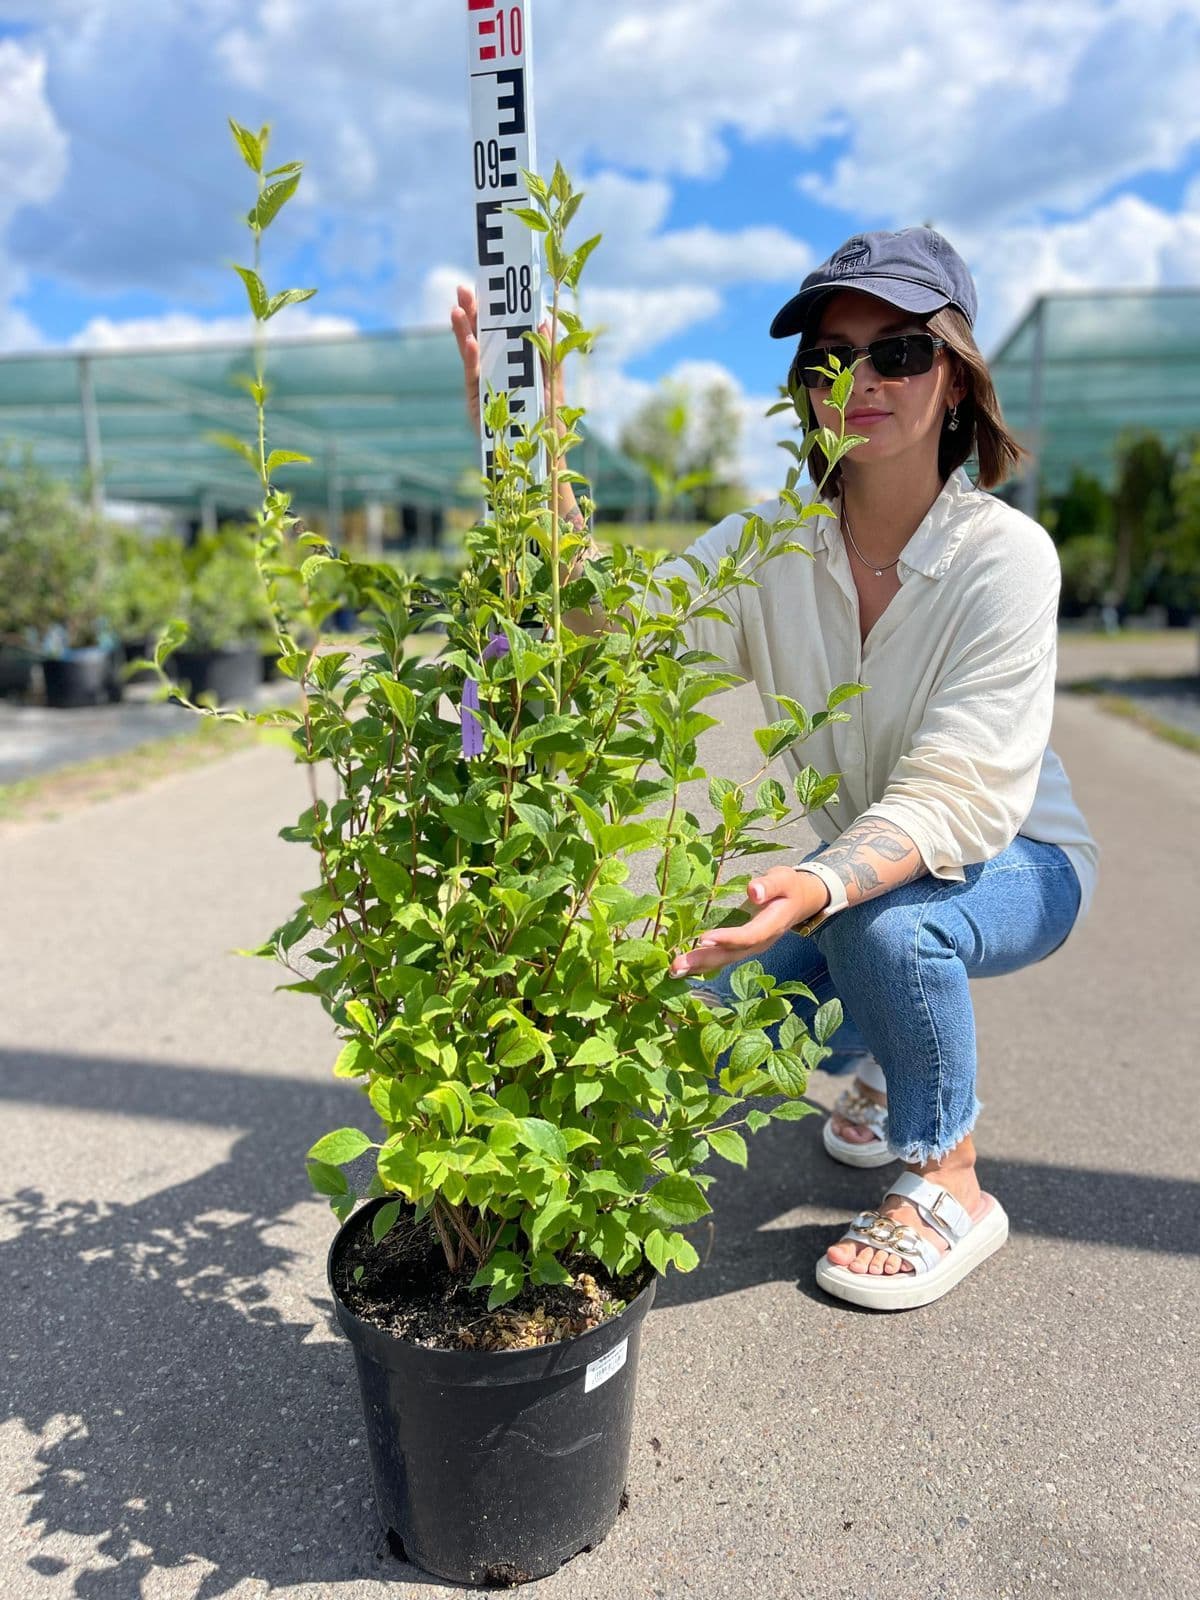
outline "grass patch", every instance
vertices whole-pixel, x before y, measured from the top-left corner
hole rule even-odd
[[[1059,637],[1060,643],[1076,640],[1093,645],[1101,642],[1118,644],[1125,643],[1170,642],[1197,638],[1197,631],[1194,627],[1147,629],[1134,628],[1111,631],[1096,627],[1081,627],[1069,624],[1060,626]]]
[[[206,718],[188,731],[156,737],[125,751],[72,764],[0,787],[0,823],[48,821],[92,803],[142,789],[161,779],[194,768],[227,754],[255,746],[263,730],[251,726],[226,723]]]
[[[1085,680],[1066,686],[1071,693],[1087,695],[1095,699],[1100,708],[1110,714],[1124,717],[1158,738],[1195,754],[1200,754],[1200,735],[1181,728],[1156,716],[1142,704],[1131,698],[1112,693],[1102,680]]]

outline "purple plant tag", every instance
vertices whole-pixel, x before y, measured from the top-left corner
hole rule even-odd
[[[460,710],[462,753],[465,758],[477,757],[483,754],[483,730],[480,722],[473,712],[480,709],[477,681],[468,678],[464,684]],[[510,647],[506,633],[493,631],[482,655],[483,660],[491,660],[508,653]]]

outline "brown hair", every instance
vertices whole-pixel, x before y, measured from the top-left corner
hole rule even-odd
[[[978,485],[987,490],[1009,478],[1028,453],[1006,428],[988,366],[973,337],[970,325],[962,312],[949,304],[921,320],[930,333],[946,340],[947,349],[966,381],[967,394],[957,409],[959,427],[952,432],[944,421],[939,442],[938,471],[943,480],[974,455],[978,459]],[[814,411],[808,391],[800,385],[795,356],[788,373],[788,385],[797,402],[797,413],[806,429],[814,425]],[[820,484],[829,463],[821,450],[814,445],[807,458],[812,483]],[[830,475],[826,488],[833,493],[840,490],[841,469],[839,464]],[[796,356],[815,332],[815,320],[803,334]]]

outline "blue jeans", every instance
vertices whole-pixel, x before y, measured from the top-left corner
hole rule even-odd
[[[980,1107],[975,1094],[976,1036],[968,979],[1004,975],[1047,958],[1068,938],[1079,909],[1081,889],[1068,857],[1059,846],[1018,836],[1008,848],[990,861],[966,866],[963,884],[928,876],[841,911],[807,938],[789,929],[757,959],[778,982],[803,981],[818,999],[787,996],[797,1016],[810,1028],[816,1006],[836,997],[843,1006],[843,1022],[827,1043],[834,1053],[821,1064],[828,1073],[848,1072],[867,1054],[879,1061],[888,1085],[888,1148],[902,1161],[921,1164],[942,1157],[973,1129]],[[692,987],[709,990],[727,1004],[735,998],[728,984],[737,960],[715,973],[692,978]],[[780,1023],[765,1029],[776,1045]],[[803,859],[817,857],[828,847],[824,842]],[[727,1063],[727,1052],[717,1062],[718,1072]]]

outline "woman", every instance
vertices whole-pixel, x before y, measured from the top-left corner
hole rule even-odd
[[[981,1191],[975,1172],[975,1033],[969,979],[1011,973],[1059,949],[1092,901],[1099,854],[1048,741],[1053,708],[1060,570],[1054,543],[1038,524],[984,491],[1010,475],[1020,451],[1003,424],[987,367],[972,337],[977,293],[966,266],[944,237],[925,227],[855,236],[812,272],[772,322],[772,337],[800,336],[794,367],[816,424],[840,425],[820,370],[833,350],[845,365],[861,356],[847,408],[847,431],[862,438],[827,481],[820,499],[831,511],[794,534],[812,556],[775,558],[757,581],[722,598],[733,626],[705,618],[689,626],[689,641],[755,681],[771,719],[779,714],[771,695],[789,694],[811,709],[839,682],[860,681],[870,690],[841,704],[850,720],[828,723],[787,759],[841,775],[837,797],[810,817],[822,844],[794,868],[777,866],[750,880],[747,923],[711,931],[671,966],[712,1003],[731,1000],[730,974],[738,962],[755,958],[779,981],[803,981],[817,998],[792,1002],[806,1024],[819,1004],[838,997],[845,1015],[825,1070],[859,1070],[825,1130],[826,1150],[852,1166],[904,1163],[876,1209],[861,1213],[817,1265],[817,1280],[831,1295],[880,1309],[911,1308],[937,1299],[1006,1241],[1008,1221],[998,1199]],[[462,288],[452,320],[467,370],[468,399],[479,384],[472,297]],[[707,532],[689,548],[710,567],[739,538],[741,514]],[[815,449],[808,460],[815,484],[827,466]],[[980,464],[978,489],[962,468],[973,454]],[[755,509],[768,520],[785,511],[776,500]]]

